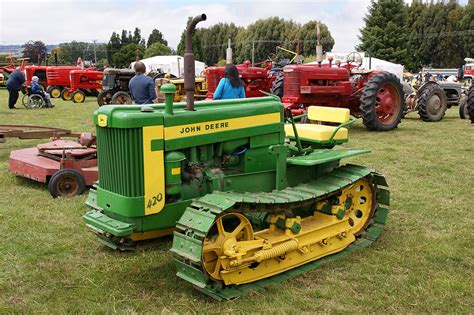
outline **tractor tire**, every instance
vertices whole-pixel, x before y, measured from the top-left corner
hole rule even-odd
[[[47,88],[47,93],[49,93],[51,97],[52,98],[60,98],[61,96],[62,89],[60,87],[56,86],[51,86]],[[49,89],[49,92],[48,91]]]
[[[279,97],[282,98],[284,94],[284,76],[283,74],[279,74],[276,79],[273,81],[272,86],[270,90],[270,93]]]
[[[85,100],[85,93],[80,90],[75,90],[71,95],[72,101],[75,103],[83,103]]]
[[[62,197],[71,197],[76,195],[80,195],[84,192],[86,188],[86,184],[85,180],[81,174],[77,171],[72,169],[62,169],[53,174],[48,184],[48,189],[50,193],[53,198]]]
[[[123,91],[119,91],[114,94],[111,99],[111,104],[120,104],[118,105],[127,104],[132,104],[132,99],[129,93]]]
[[[97,99],[98,105],[101,106],[105,105],[110,104],[112,96],[112,93],[109,91],[103,91],[98,94]]]
[[[387,131],[395,129],[401,121],[403,115],[406,110],[404,92],[400,81],[396,75],[385,71],[376,74],[368,80],[363,89],[360,99],[360,113],[364,124],[369,131]]]
[[[61,92],[61,96],[62,100],[66,101],[70,101],[72,99],[71,94],[68,89],[63,89]]]
[[[459,105],[459,115],[461,119],[469,119],[469,113],[467,105],[467,95],[462,94]]]
[[[469,118],[470,119],[472,124],[474,124],[474,85],[472,86],[471,86],[468,92],[467,102],[467,106],[468,110]]]
[[[446,95],[443,89],[437,84],[433,84],[426,86],[418,98],[417,102],[418,106],[418,113],[420,117],[423,121],[430,122],[435,122],[439,121],[444,117],[447,107]]]

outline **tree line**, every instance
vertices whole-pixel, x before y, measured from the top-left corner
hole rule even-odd
[[[458,67],[464,64],[464,58],[474,56],[474,0],[469,0],[465,6],[461,6],[457,0],[433,1],[413,0],[409,5],[402,0],[372,0],[364,19],[365,25],[360,31],[358,51],[365,51],[368,55],[404,65],[409,69],[414,71],[425,65],[436,67]],[[198,27],[193,35],[193,48],[196,59],[204,62],[208,65],[225,64],[226,51],[228,39],[232,41],[233,63],[240,63],[247,59],[257,62],[269,59],[292,58],[287,52],[277,49],[277,46],[294,51],[307,57],[315,54],[317,21],[313,20],[303,24],[277,17],[260,19],[245,27],[237,26],[233,23],[220,23],[207,27]],[[139,28],[132,30],[114,31],[107,44],[98,44],[74,41],[60,44],[54,51],[60,64],[74,64],[78,57],[93,61],[99,65],[107,65],[121,68],[126,67],[135,60],[158,55],[184,54],[184,29],[176,52],[170,48],[167,41],[158,29],[154,29],[147,39],[143,37]],[[46,46],[40,41],[30,41],[24,45],[24,55],[35,62],[39,56],[46,56]],[[334,40],[327,26],[319,20],[323,51],[330,52],[334,45]]]
[[[252,54],[255,62],[262,61],[270,57],[274,58],[279,57],[291,57],[286,52],[277,49],[277,46],[294,51],[305,56],[315,55],[316,39],[316,25],[318,21],[310,21],[304,24],[300,24],[293,21],[275,17],[264,19],[260,19],[246,27],[239,27],[232,23],[219,23],[209,27],[201,27],[197,28],[193,35],[193,49],[196,59],[204,62],[208,65],[222,64],[226,56],[226,51],[229,38],[232,42],[234,63],[242,63],[245,59],[252,60]],[[327,26],[320,21],[321,41],[324,51],[331,51],[334,45],[334,40]],[[183,30],[177,51],[180,55],[184,54],[184,46],[185,30]]]
[[[461,6],[456,0],[423,2],[422,0],[414,0],[408,5],[402,0],[382,0],[376,1],[372,0],[364,19],[365,25],[361,30],[359,50],[367,52],[370,56],[405,65],[409,70],[416,71],[424,66],[429,66],[443,68],[457,68],[464,64],[464,58],[474,56],[474,0],[469,0],[465,6]]]

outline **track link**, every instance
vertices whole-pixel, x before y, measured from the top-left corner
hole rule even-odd
[[[369,246],[378,238],[382,231],[388,215],[389,195],[388,185],[383,175],[364,167],[353,165],[345,165],[323,175],[315,180],[279,191],[274,191],[266,193],[246,193],[224,192],[217,191],[197,199],[187,208],[177,224],[178,231],[174,232],[174,237],[171,251],[174,255],[177,272],[177,276],[191,283],[195,288],[217,300],[227,300],[239,297],[249,291],[261,288],[273,283],[277,283],[302,274],[324,263],[346,255],[358,249]],[[375,210],[365,229],[358,235],[356,240],[342,251],[308,263],[270,277],[247,284],[226,286],[221,282],[210,279],[203,267],[202,257],[203,241],[218,216],[226,212],[234,211],[242,213],[277,213],[287,209],[294,209],[302,206],[314,204],[340,192],[345,188],[365,177],[374,185],[375,199]]]

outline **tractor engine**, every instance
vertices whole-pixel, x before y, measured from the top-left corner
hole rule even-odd
[[[293,115],[303,114],[306,110],[298,105],[303,104],[312,104],[317,105],[338,107],[341,103],[342,99],[346,98],[351,94],[352,90],[350,79],[350,72],[345,68],[338,68],[320,67],[317,65],[289,65],[284,67],[283,71],[284,81],[284,90],[282,100],[286,108],[291,108]]]
[[[257,97],[266,96],[259,91],[269,92],[272,84],[275,78],[268,75],[268,70],[260,67],[252,67],[248,60],[242,64],[236,65],[244,85],[246,97]],[[208,87],[208,92],[206,96],[208,99],[212,99],[219,82],[224,76],[225,67],[221,66],[216,66],[212,67],[209,67],[205,70]]]

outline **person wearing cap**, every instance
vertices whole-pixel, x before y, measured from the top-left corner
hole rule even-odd
[[[17,67],[10,75],[7,81],[6,86],[9,93],[9,98],[8,103],[9,109],[16,109],[15,105],[17,101],[19,96],[19,92],[22,88],[23,85],[25,81],[25,77],[24,76],[20,70],[20,67]]]
[[[144,75],[146,70],[145,64],[141,61],[137,61],[134,65],[135,75],[129,82],[129,88],[132,98],[136,104],[152,104],[157,97],[154,87],[154,83],[152,78]]]
[[[37,76],[33,76],[30,85],[30,90],[32,94],[38,94],[42,96],[45,100],[47,107],[54,107],[51,102],[50,97],[50,95],[42,90],[40,85],[39,84],[39,79]]]

